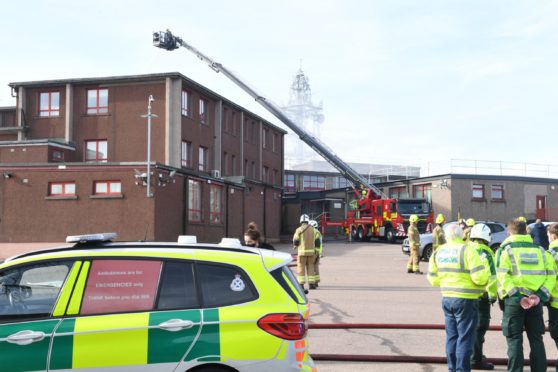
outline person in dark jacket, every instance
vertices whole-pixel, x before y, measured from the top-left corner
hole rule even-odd
[[[542,247],[546,250],[548,250],[549,244],[548,236],[547,234],[547,230],[544,224],[542,223],[541,219],[537,219],[534,226],[532,228],[530,232],[530,234],[533,239],[533,243]]]
[[[250,247],[274,250],[276,249],[273,246],[265,242],[261,234],[258,230],[257,226],[254,222],[250,222],[247,229],[244,234],[245,245]]]

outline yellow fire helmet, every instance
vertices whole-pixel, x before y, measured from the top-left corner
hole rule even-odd
[[[444,215],[440,213],[441,214],[438,214],[435,222],[438,224],[440,224],[444,223],[445,219]]]
[[[414,214],[409,217],[409,221],[412,223],[417,222],[419,218],[418,217],[418,216]]]
[[[526,223],[527,221],[525,217],[523,216],[519,216],[517,219],[518,221]]]
[[[472,227],[476,224],[476,222],[473,218],[469,218],[468,220],[467,218],[466,224],[467,226]]]

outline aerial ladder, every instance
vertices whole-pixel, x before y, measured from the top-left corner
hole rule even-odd
[[[247,93],[294,132],[302,141],[308,145],[345,177],[350,183],[355,193],[357,206],[354,211],[350,211],[344,221],[335,222],[331,221],[324,215],[321,221],[322,232],[326,226],[338,226],[350,233],[353,238],[360,240],[365,240],[372,236],[386,237],[390,241],[395,241],[396,237],[404,237],[405,231],[402,223],[398,229],[391,222],[397,214],[397,201],[393,199],[388,199],[382,190],[372,184],[338,156],[317,138],[308,133],[303,127],[292,120],[272,101],[257,92],[220,63],[215,61],[179,37],[168,30],[153,32],[153,46],[170,51],[183,47],[194,54],[217,73],[221,72]],[[381,206],[381,212],[377,207]]]

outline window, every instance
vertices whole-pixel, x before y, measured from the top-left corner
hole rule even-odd
[[[57,150],[53,150],[52,153],[52,161],[57,162],[63,162],[64,160],[64,152]]]
[[[40,95],[40,101],[39,116],[44,117],[59,116],[60,112],[60,92],[41,92]]]
[[[345,188],[349,186],[349,183],[346,178],[342,177],[334,177],[332,181],[332,187],[333,189],[340,188]]]
[[[210,224],[222,224],[222,213],[223,215],[222,206],[222,186],[212,185],[210,189]]]
[[[269,137],[269,131],[268,129],[264,129],[262,134],[263,138],[262,139],[262,144],[263,148],[267,148],[267,141]]]
[[[181,98],[181,114],[184,116],[188,116],[189,114],[189,94],[187,91],[183,90],[182,89]]]
[[[409,194],[408,196],[407,188],[404,186],[400,187],[393,187],[389,189],[389,198],[395,199],[408,198]]]
[[[201,288],[204,308],[209,308],[218,307],[242,303],[254,300],[258,298],[257,293],[254,288],[247,275],[239,268],[228,266],[198,264],[197,267],[198,278]]]
[[[277,152],[278,139],[278,135],[275,133],[273,133],[272,140],[272,150],[273,152]]]
[[[431,195],[432,185],[430,184],[419,184],[421,185],[417,185],[413,186],[414,192],[414,197],[416,198],[420,198],[425,199],[429,202],[431,202]]]
[[[194,222],[201,222],[202,218],[201,203],[201,182],[194,180],[189,180],[188,199],[188,220]]]
[[[487,223],[487,224],[490,229],[492,234],[498,233],[504,231],[505,229],[505,227],[499,224],[493,223]]]
[[[199,307],[196,289],[194,282],[193,269],[193,264],[185,262],[165,262],[161,279],[160,291],[157,306],[158,310],[186,309]]]
[[[472,198],[475,199],[484,199],[484,185],[482,184],[473,184],[472,187]]]
[[[266,166],[265,165],[262,169],[262,181],[268,183],[269,181],[269,168]]]
[[[153,309],[157,293],[158,281],[161,270],[162,262],[145,260],[96,260],[92,262],[84,292],[80,313],[81,315],[140,311],[148,311]]]
[[[308,191],[313,191],[324,190],[325,188],[325,177],[321,176],[317,176],[305,175],[303,177],[303,190]]]
[[[86,141],[86,162],[107,162],[108,158],[107,156],[108,150],[108,144],[107,140],[93,140],[89,141]]]
[[[108,89],[91,89],[87,91],[87,114],[101,114],[108,113]]]
[[[285,174],[284,177],[284,188],[285,192],[296,192],[295,177],[295,175],[293,174]]]
[[[94,195],[121,195],[121,181],[95,181],[94,184]]]
[[[50,183],[49,184],[49,196],[75,196],[76,187],[76,183],[74,182],[52,182]]]
[[[0,311],[0,321],[3,322],[15,319],[30,318],[48,318],[52,312],[60,291],[73,264],[72,262],[49,262],[10,269],[0,272]]]
[[[200,146],[199,149],[199,159],[198,169],[201,171],[206,171],[207,169],[207,155],[208,153],[207,148]]]
[[[191,167],[191,159],[192,155],[191,150],[192,152],[192,146],[191,142],[185,141],[183,139],[181,147],[181,163],[182,167]]]
[[[201,123],[206,123],[207,117],[207,112],[206,114],[207,106],[207,101],[203,99],[200,98],[199,103],[199,119]]]
[[[500,201],[504,200],[504,185],[492,185],[491,188],[491,199],[494,201]]]

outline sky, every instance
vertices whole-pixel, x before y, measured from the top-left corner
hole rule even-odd
[[[235,73],[264,96],[279,104],[287,104],[290,84],[300,66],[309,78],[315,103],[323,102],[325,120],[321,129],[323,141],[347,162],[412,164],[460,159],[468,159],[555,164],[558,104],[558,2],[550,0],[429,0],[298,0],[126,1],[32,1],[3,3],[3,19],[0,25],[3,48],[0,60],[0,106],[15,106],[8,83],[26,81],[142,74],[162,72],[179,72],[280,126],[280,122],[221,74],[216,74],[186,49],[169,52],[151,46],[152,31],[168,29]]]

